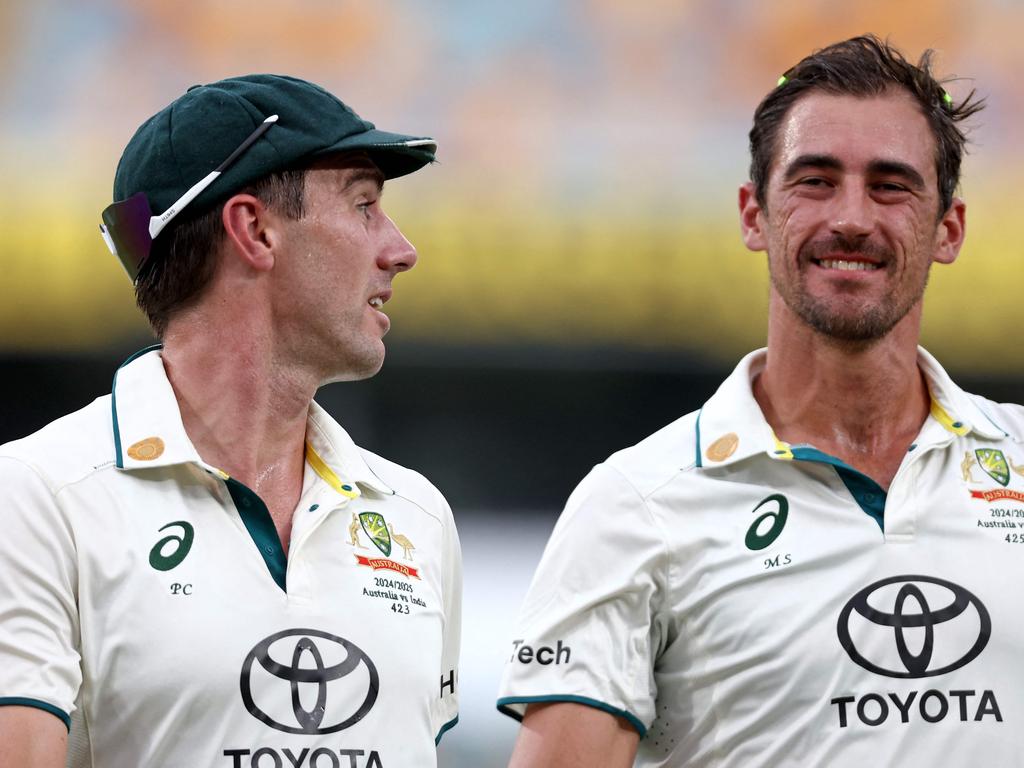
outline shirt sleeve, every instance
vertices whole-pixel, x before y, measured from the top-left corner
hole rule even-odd
[[[624,718],[643,735],[654,719],[656,691],[653,670],[655,654],[653,621],[666,589],[667,558],[664,540],[640,495],[617,470],[604,463],[595,468],[572,493],[547,545],[522,607],[499,691],[498,710],[520,720],[529,703],[564,701],[590,705]]]
[[[33,467],[13,458],[0,457],[0,562],[4,571],[0,583],[0,705],[26,705],[44,709],[59,717],[70,727],[70,718],[81,682],[75,545],[70,527],[46,481]]]
[[[452,513],[447,503],[441,498],[444,513],[443,576],[443,599],[444,611],[443,644],[439,674],[439,695],[431,709],[432,725],[435,735],[435,743],[439,743],[443,734],[458,722],[458,671],[461,635],[462,585],[462,557],[460,544]]]

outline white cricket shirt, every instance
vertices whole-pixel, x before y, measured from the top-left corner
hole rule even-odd
[[[252,491],[201,460],[185,433],[159,351],[146,350],[119,369],[110,395],[26,438],[0,447],[0,703],[41,707],[70,723],[70,765],[103,767],[401,768],[436,765],[436,739],[457,720],[457,663],[460,629],[461,555],[450,509],[438,491],[419,475],[356,447],[346,433],[315,403],[309,408],[305,477],[286,560],[266,506]]]
[[[751,382],[764,366],[764,351],[750,354],[699,412],[690,414],[596,467],[572,494],[550,540],[521,613],[500,691],[499,710],[520,718],[530,702],[570,701],[588,704],[623,717],[641,733],[637,766],[713,766],[717,768],[1024,765],[1024,610],[1018,588],[1024,576],[1024,408],[992,403],[959,390],[932,357],[920,349],[919,362],[931,389],[932,411],[887,492],[864,475],[809,446],[786,445],[776,439],[752,396]]]

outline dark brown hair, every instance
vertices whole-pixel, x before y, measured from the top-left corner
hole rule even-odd
[[[932,77],[931,66],[934,53],[931,49],[925,51],[916,65],[907,61],[900,51],[873,35],[863,35],[831,45],[808,56],[784,74],[779,85],[768,94],[757,107],[749,136],[751,157],[750,175],[758,202],[765,206],[769,170],[775,153],[779,128],[791,106],[806,92],[815,90],[861,97],[876,96],[895,88],[902,88],[916,100],[928,122],[936,141],[936,165],[941,217],[950,206],[959,178],[966,136],[958,124],[984,108],[984,99],[976,97],[974,89],[959,103],[952,101],[941,82]]]
[[[210,209],[185,216],[174,222],[153,242],[151,255],[138,277],[135,288],[137,305],[145,314],[157,337],[162,339],[172,313],[197,302],[210,281],[217,265],[217,253],[224,236],[221,218],[223,202]],[[291,219],[301,219],[305,212],[304,203],[305,169],[283,171],[266,176],[249,187],[238,191],[254,195],[270,208]]]

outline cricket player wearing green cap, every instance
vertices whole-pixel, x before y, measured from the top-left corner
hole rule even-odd
[[[71,766],[321,766],[375,768],[436,765],[436,741],[456,722],[462,560],[451,512],[442,495],[422,476],[360,448],[312,398],[323,383],[372,377],[382,366],[393,280],[416,264],[416,252],[380,206],[383,181],[416,171],[434,160],[434,140],[379,131],[318,85],[279,75],[250,75],[194,87],[141,126],[127,145],[114,178],[114,203],[102,213],[101,235],[133,280],[138,301],[161,343],[133,356],[116,372],[112,393],[25,438],[0,447],[0,563],[0,764],[27,768]]]

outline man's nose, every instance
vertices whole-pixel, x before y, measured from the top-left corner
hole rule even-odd
[[[390,217],[384,214],[386,221],[385,225],[386,231],[385,242],[378,258],[380,268],[397,273],[406,271],[412,268],[417,262],[417,252]]]
[[[862,238],[870,234],[874,228],[873,215],[873,202],[870,198],[867,191],[857,185],[843,185],[833,199],[833,205],[830,216],[829,227],[832,232],[851,240]]]

